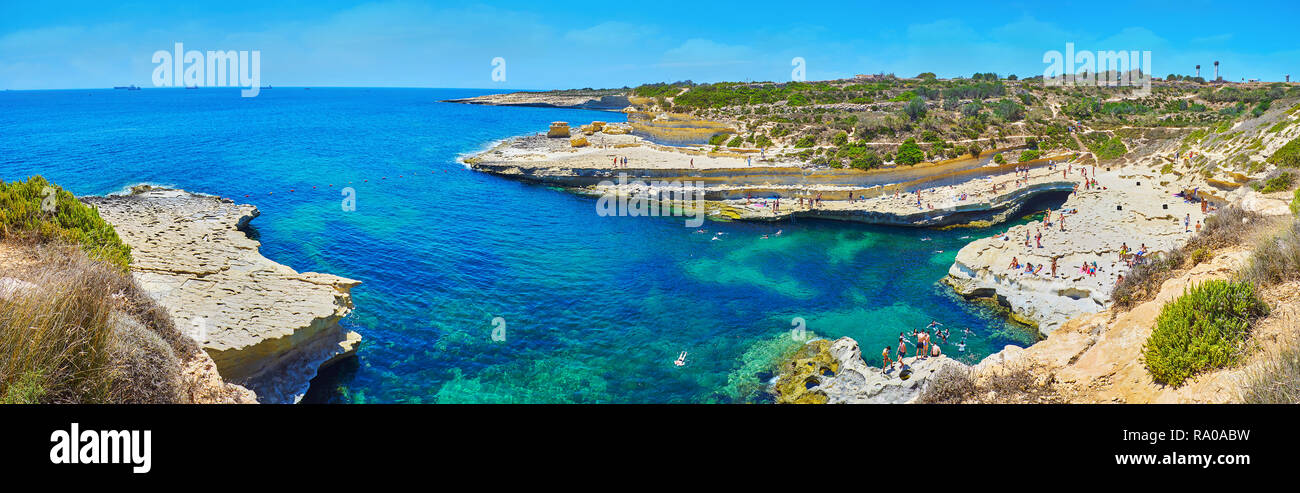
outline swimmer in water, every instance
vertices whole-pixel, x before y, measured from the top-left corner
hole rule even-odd
[[[674,363],[676,366],[681,367],[685,366],[686,362],[686,358],[688,353],[686,351],[682,351],[677,359]]]
[[[966,345],[966,341],[964,338],[962,341],[957,344],[958,350],[960,352],[965,352]]]

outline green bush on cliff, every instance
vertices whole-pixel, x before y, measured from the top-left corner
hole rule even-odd
[[[1019,162],[1023,162],[1030,161],[1037,159],[1041,156],[1041,152],[1037,150],[1031,149],[1022,152],[1019,157]]]
[[[1103,133],[1094,133],[1086,135],[1082,139],[1089,150],[1093,152],[1099,160],[1107,160],[1119,158],[1128,152],[1128,150],[1124,143],[1117,137],[1110,137]]]
[[[1157,325],[1143,348],[1143,360],[1154,381],[1180,387],[1188,378],[1205,371],[1228,366],[1237,361],[1251,321],[1268,313],[1268,306],[1257,297],[1253,283],[1240,281],[1211,280],[1190,288],[1180,297],[1164,306],[1156,321]]]
[[[895,159],[895,163],[906,165],[913,165],[924,160],[924,154],[914,138],[908,138],[898,149]]]
[[[1289,190],[1295,180],[1291,172],[1283,172],[1278,175],[1265,181],[1262,185],[1258,185],[1258,190],[1263,193],[1272,193],[1282,191]]]
[[[1294,215],[1300,216],[1300,189],[1295,191],[1294,197],[1290,205],[1290,208]]]
[[[1300,138],[1292,140],[1273,153],[1266,161],[1277,166],[1294,167],[1300,167]]]
[[[70,193],[50,183],[41,176],[32,176],[25,182],[0,182],[0,239],[9,239],[65,242],[80,245],[92,257],[109,263],[124,270],[130,262],[130,249],[120,240],[113,227],[101,218],[95,209],[80,202]]]

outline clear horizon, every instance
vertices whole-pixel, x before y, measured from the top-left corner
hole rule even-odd
[[[1043,73],[1043,53],[1073,43],[1081,50],[1151,50],[1153,76],[1193,75],[1197,63],[1206,79],[1213,78],[1213,62],[1219,59],[1224,80],[1282,81],[1300,62],[1300,49],[1289,35],[1300,6],[1284,2],[1222,3],[1198,1],[1099,9],[1082,2],[1057,2],[1051,10],[1026,2],[1009,2],[995,9],[954,1],[933,2],[920,11],[910,4],[832,4],[795,8],[772,2],[723,5],[676,2],[600,6],[600,11],[561,11],[517,1],[456,5],[408,1],[363,2],[328,0],[304,6],[282,7],[241,0],[180,5],[133,3],[103,6],[90,1],[13,4],[0,24],[0,89],[85,89],[132,85],[151,88],[152,54],[181,42],[187,50],[258,50],[262,53],[260,85],[318,87],[401,87],[524,90],[624,87],[654,82],[789,81],[793,57],[805,58],[808,81],[847,78],[860,73],[894,73],[903,78],[930,71],[948,79],[985,71],[1029,77]],[[492,80],[493,58],[506,60],[506,81]]]

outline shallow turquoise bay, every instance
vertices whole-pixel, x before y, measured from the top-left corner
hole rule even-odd
[[[772,375],[758,373],[798,316],[820,337],[854,336],[873,364],[882,346],[895,344],[898,332],[922,327],[932,320],[976,331],[964,355],[945,345],[946,352],[972,362],[1008,344],[1027,345],[1033,337],[986,309],[966,303],[938,284],[963,244],[1006,228],[935,231],[816,221],[776,224],[706,222],[701,235],[678,218],[598,217],[593,199],[466,171],[456,158],[512,135],[543,131],[550,121],[619,120],[620,113],[446,104],[437,100],[485,94],[483,90],[276,88],[250,99],[239,98],[236,88],[0,92],[0,179],[8,181],[39,173],[77,194],[106,194],[143,181],[223,196],[256,205],[263,214],[253,222],[265,256],[301,271],[327,272],[364,281],[353,293],[356,310],[344,323],[365,338],[357,360],[319,377],[307,399],[314,402],[725,402],[765,400],[749,390]],[[343,212],[339,187],[356,189],[357,210]],[[492,341],[493,318],[504,318],[506,341]],[[680,351],[689,351],[688,366],[672,365]]]

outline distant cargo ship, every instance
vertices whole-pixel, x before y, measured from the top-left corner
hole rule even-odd
[[[112,89],[134,90],[140,90],[140,88],[134,85],[129,85],[131,86],[116,86]]]

